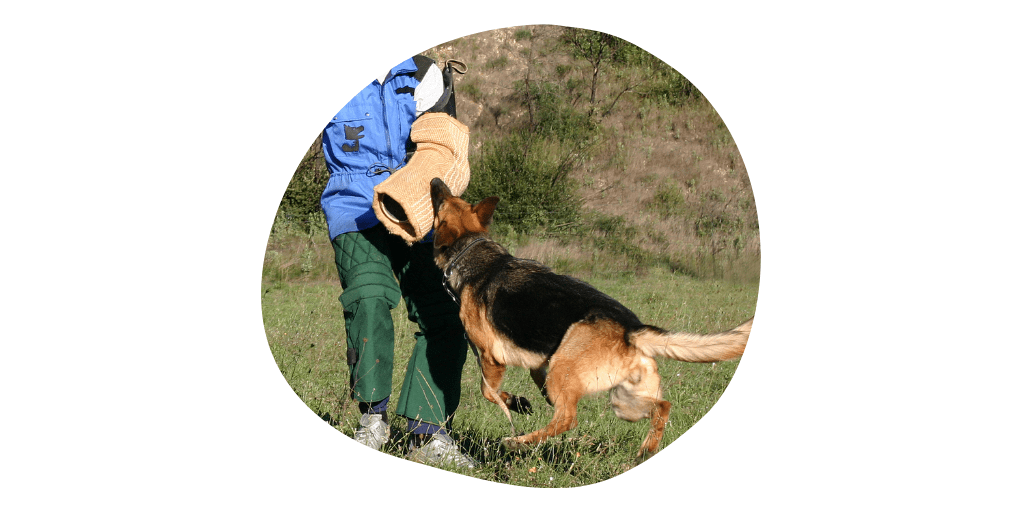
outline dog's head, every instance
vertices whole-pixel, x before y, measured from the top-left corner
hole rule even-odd
[[[434,249],[435,257],[442,254],[460,238],[468,234],[486,233],[499,199],[495,197],[489,197],[473,205],[460,198],[453,195],[445,183],[440,178],[433,178],[430,183],[430,188],[434,214]]]

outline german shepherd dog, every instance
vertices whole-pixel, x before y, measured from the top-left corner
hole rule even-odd
[[[712,362],[738,358],[745,349],[753,318],[729,331],[712,335],[673,333],[641,322],[631,310],[583,281],[556,273],[536,261],[516,258],[489,237],[488,230],[498,199],[492,196],[473,205],[453,195],[442,180],[435,178],[430,182],[434,216],[434,258],[444,276],[444,286],[460,306],[460,316],[482,370],[482,396],[499,406],[512,425],[510,410],[529,413],[529,401],[499,390],[507,365],[525,367],[549,403],[555,407],[553,418],[545,428],[518,437],[513,424],[512,437],[503,439],[503,445],[510,450],[522,449],[577,426],[577,403],[583,396],[608,390],[615,415],[630,422],[649,417],[652,424],[637,456],[641,460],[657,452],[672,405],[663,399],[655,356],[691,362]]]

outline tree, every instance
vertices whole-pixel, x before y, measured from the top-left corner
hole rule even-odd
[[[591,68],[590,105],[589,115],[593,115],[595,109],[597,85],[602,66],[606,62],[614,59],[615,55],[626,42],[609,34],[583,29],[568,27],[563,33],[561,38],[572,50],[575,57],[582,58],[588,62]]]

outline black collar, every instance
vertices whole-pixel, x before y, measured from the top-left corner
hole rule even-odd
[[[448,264],[444,270],[442,283],[444,288],[455,302],[459,304],[460,302],[450,285],[449,278],[457,262],[468,250],[478,242],[486,240],[484,237],[477,237],[465,246]]]

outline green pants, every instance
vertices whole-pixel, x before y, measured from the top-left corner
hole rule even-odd
[[[344,309],[352,398],[361,402],[376,402],[392,395],[392,378],[395,342],[393,324],[390,312],[404,297],[410,321],[418,324],[412,355],[407,365],[396,411],[401,416],[443,426],[458,407],[461,393],[461,374],[467,355],[467,342],[458,313],[458,307],[442,287],[442,275],[433,260],[431,243],[417,243],[410,247],[399,237],[389,234],[380,224],[364,231],[341,234],[332,241],[343,292],[339,298]]]

